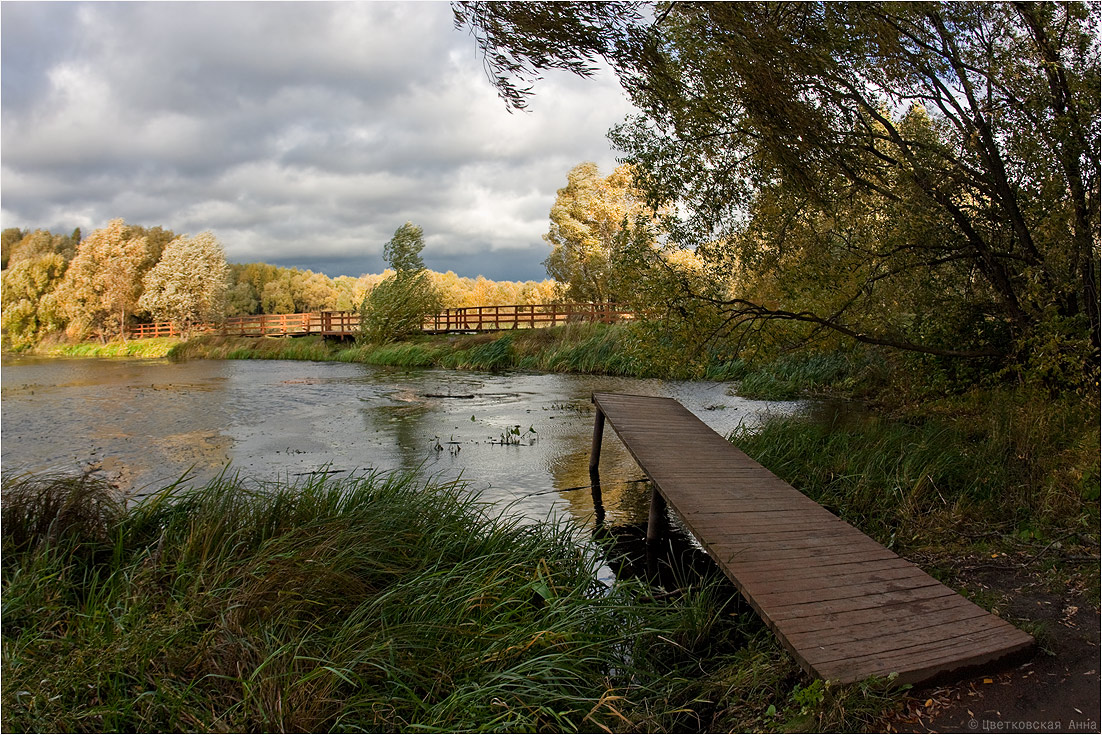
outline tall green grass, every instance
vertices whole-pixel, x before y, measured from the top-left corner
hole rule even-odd
[[[163,337],[135,340],[120,340],[103,343],[98,342],[62,343],[36,348],[33,353],[55,356],[74,357],[119,357],[164,358],[183,341],[178,338]]]
[[[863,358],[869,353],[856,353],[839,351],[823,352],[808,351],[784,355],[772,360],[752,365],[742,364],[731,364],[729,376],[739,381],[738,393],[744,397],[771,400],[795,399],[804,395],[820,393],[830,390],[849,390],[864,372]]]
[[[1099,507],[1099,425],[1097,407],[1071,399],[1060,400],[1027,391],[985,390],[910,407],[894,415],[857,412],[824,421],[822,414],[772,418],[759,429],[739,429],[730,439],[755,459],[845,519],[886,544],[898,547],[967,544],[983,538],[1046,543],[1064,537],[1095,537]]]
[[[332,356],[334,347],[319,336],[292,338],[260,337],[256,338],[203,335],[178,344],[166,355],[171,359],[179,360],[195,358],[220,359],[250,359],[329,360]]]
[[[600,557],[564,525],[522,525],[480,503],[458,484],[427,484],[397,473],[337,481],[319,476],[296,485],[255,485],[224,477],[195,490],[175,485],[129,508],[103,484],[85,478],[4,478],[2,722],[5,731],[554,731],[691,731],[769,729],[788,724],[850,729],[864,725],[890,701],[885,685],[838,690],[851,701],[846,720],[811,721],[797,693],[808,681],[754,618],[732,616],[720,587],[697,588],[657,603],[637,582],[605,587],[595,580]]]

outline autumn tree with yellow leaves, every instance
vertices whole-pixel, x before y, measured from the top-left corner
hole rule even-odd
[[[631,286],[617,278],[617,256],[627,242],[642,234],[647,238],[654,217],[634,179],[632,168],[626,165],[618,167],[611,175],[602,178],[596,163],[584,162],[574,167],[567,175],[567,186],[558,190],[556,200],[550,212],[551,226],[544,238],[553,249],[544,263],[548,273],[554,279],[565,285],[565,295],[569,300],[591,302],[613,301],[625,298]]]
[[[147,236],[135,234],[122,219],[116,219],[81,242],[58,290],[58,299],[69,319],[69,336],[80,337],[97,332],[103,340],[110,334],[121,336],[125,334],[128,319],[137,309],[142,290],[142,267],[149,261]]]
[[[17,349],[31,346],[52,331],[59,330],[64,324],[64,318],[55,295],[67,267],[67,263],[63,256],[54,251],[18,260],[2,273],[2,328],[11,345]]]

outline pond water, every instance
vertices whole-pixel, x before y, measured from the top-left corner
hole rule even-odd
[[[328,362],[199,360],[180,363],[150,360],[4,358],[3,362],[0,456],[4,473],[55,471],[100,473],[135,497],[157,489],[185,474],[200,483],[226,470],[261,479],[299,479],[320,470],[336,476],[373,470],[415,470],[445,479],[462,478],[481,496],[536,521],[565,515],[583,527],[592,526],[595,510],[587,467],[593,426],[593,390],[673,397],[724,436],[740,424],[755,425],[769,412],[786,413],[798,410],[801,404],[751,401],[729,395],[727,383],[658,381],[580,375],[404,370]],[[602,493],[606,525],[626,525],[646,521],[648,497],[641,472],[610,429],[606,429],[601,464]]]

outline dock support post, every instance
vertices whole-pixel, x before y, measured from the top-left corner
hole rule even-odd
[[[599,405],[594,401],[596,410],[589,468],[593,501],[596,515],[596,523],[599,525],[603,524],[605,513],[598,469],[602,444],[605,417]]]
[[[604,523],[605,515],[605,510],[603,504],[603,498],[599,474],[595,468],[590,469],[591,489],[591,494],[594,507],[595,517],[595,523],[599,526]]]
[[[646,540],[648,545],[657,541],[661,538],[665,517],[666,502],[656,486],[652,486],[650,506],[647,527],[647,533]]]
[[[599,463],[602,445],[603,432],[605,421],[605,416],[599,405],[595,403],[595,419],[589,467],[591,474],[596,473]]]

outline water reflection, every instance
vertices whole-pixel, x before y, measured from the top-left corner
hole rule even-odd
[[[431,407],[426,400],[407,390],[397,391],[391,398],[392,403],[376,405],[366,399],[361,412],[365,422],[365,431],[378,436],[378,440],[393,447],[397,456],[397,466],[392,468],[407,471],[417,471],[429,457],[425,439],[429,429],[426,423],[431,415]]]

